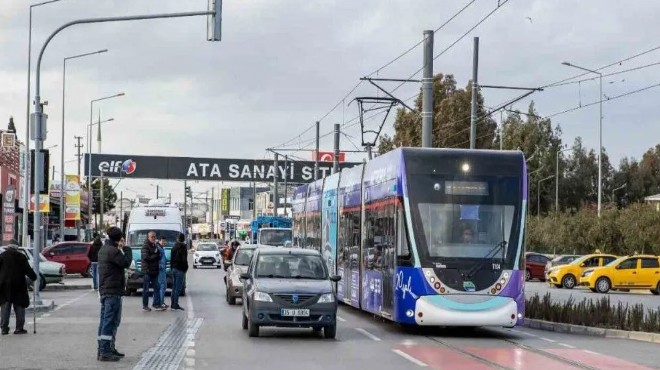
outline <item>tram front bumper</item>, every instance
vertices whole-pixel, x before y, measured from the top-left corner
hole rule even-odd
[[[423,326],[487,326],[514,327],[519,317],[517,305],[514,299],[509,297],[495,296],[488,297],[482,300],[468,303],[452,300],[449,296],[433,295],[431,296],[422,296],[416,301],[415,308],[415,320],[418,325]]]

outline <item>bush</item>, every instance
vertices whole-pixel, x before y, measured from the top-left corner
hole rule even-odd
[[[644,307],[641,303],[630,306],[621,302],[613,306],[608,295],[596,300],[584,298],[581,302],[575,302],[572,296],[566,302],[553,302],[550,293],[546,293],[542,298],[537,294],[526,300],[526,318],[584,326],[633,331],[639,331],[660,333],[660,310],[647,309],[646,313]]]

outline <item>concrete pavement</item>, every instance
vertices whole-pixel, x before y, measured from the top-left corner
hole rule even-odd
[[[619,339],[598,338],[520,328],[510,329],[458,329],[418,328],[406,329],[347,307],[340,307],[337,340],[327,340],[307,329],[262,329],[260,338],[249,338],[241,326],[241,307],[227,305],[224,295],[223,271],[215,269],[190,269],[188,276],[188,296],[182,298],[181,304],[187,309],[183,312],[142,312],[140,297],[125,297],[123,318],[118,337],[118,348],[128,356],[118,363],[99,364],[95,359],[99,304],[97,293],[93,291],[60,291],[43,293],[43,298],[57,300],[58,305],[53,312],[40,314],[37,323],[37,334],[32,334],[32,325],[28,326],[29,335],[0,337],[0,367],[4,369],[88,369],[92,368],[117,369],[214,369],[223,368],[284,370],[309,369],[368,369],[383,370],[427,368],[434,369],[617,369],[658,369],[658,344]]]

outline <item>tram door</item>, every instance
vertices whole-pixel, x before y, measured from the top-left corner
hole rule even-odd
[[[376,271],[380,277],[378,284],[378,292],[381,298],[379,314],[387,318],[391,318],[394,306],[394,272],[396,251],[395,246],[396,228],[395,209],[394,198],[376,202],[370,206],[366,214],[368,220],[367,224],[371,229],[372,238],[370,244],[372,243],[373,257],[371,257],[371,269]]]

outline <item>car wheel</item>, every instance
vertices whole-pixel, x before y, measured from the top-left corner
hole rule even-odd
[[[652,294],[655,295],[660,295],[660,282],[658,282],[657,286],[656,284],[656,289],[651,289]]]
[[[575,276],[571,274],[566,274],[562,279],[562,286],[567,289],[572,289],[574,288],[576,284],[576,280]]]
[[[337,327],[335,322],[334,324],[327,326],[324,327],[324,337],[327,339],[334,339],[336,336],[336,331]]]
[[[599,293],[606,293],[610,290],[611,286],[609,279],[605,277],[600,277],[596,282],[596,288]]]
[[[242,328],[243,330],[247,330],[248,328],[248,320],[244,312],[242,314]]]
[[[249,337],[258,337],[259,335],[259,326],[253,323],[251,319],[250,321],[248,318],[248,333]]]
[[[91,264],[87,267],[86,272],[80,274],[84,277],[87,278],[92,277],[92,266]]]
[[[525,275],[525,279],[526,281],[530,281],[531,279],[531,274],[530,270],[526,270]]]

